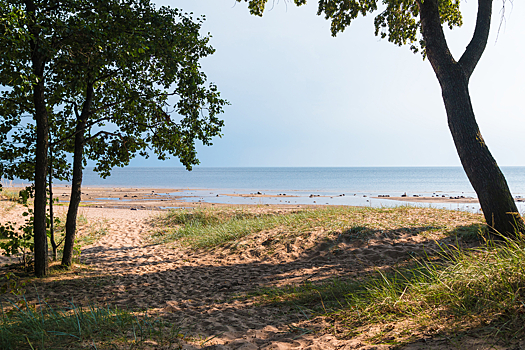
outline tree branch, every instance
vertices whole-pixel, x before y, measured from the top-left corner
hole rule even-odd
[[[84,144],[86,144],[90,142],[92,140],[103,134],[105,135],[118,137],[122,139],[123,139],[122,135],[118,133],[114,133],[106,131],[100,131],[90,137],[85,139],[84,142]]]
[[[22,102],[18,101],[17,101],[14,99],[6,97],[0,97],[0,99],[2,99],[8,101],[17,105],[20,107],[23,107],[26,111],[30,111],[31,109],[31,107]]]
[[[52,143],[50,143],[50,146],[54,146],[62,142],[75,136],[79,133],[84,131],[88,129],[99,122],[111,119],[108,115],[107,117],[100,118],[90,123],[86,123],[86,125],[84,128],[77,130],[73,133]],[[74,111],[77,113],[77,119],[78,117],[78,111]]]
[[[473,37],[459,61],[460,66],[462,67],[466,77],[469,79],[485,49],[488,40],[492,10],[492,0],[478,0],[478,9],[476,25]]]
[[[442,72],[447,71],[447,67],[453,66],[457,63],[452,56],[445,38],[439,12],[439,0],[424,0],[426,1],[421,1],[419,6],[420,10],[421,29],[425,43],[425,47],[427,56],[440,83],[443,77]],[[483,2],[487,0],[479,0]]]

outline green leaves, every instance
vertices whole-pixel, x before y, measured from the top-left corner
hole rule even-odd
[[[25,265],[28,253],[34,251],[33,232],[34,225],[33,224],[33,210],[29,208],[27,202],[30,197],[32,197],[33,191],[33,187],[27,187],[19,192],[19,198],[18,202],[24,205],[28,210],[21,215],[27,218],[25,223],[18,228],[17,229],[13,223],[9,222],[5,224],[0,224],[0,237],[6,240],[0,241],[0,247],[6,256],[22,254]]]
[[[387,40],[397,45],[410,45],[412,52],[424,51],[425,44],[421,34],[421,25],[419,17],[419,9],[418,0],[384,0],[380,3],[376,0],[318,0],[318,15],[323,15],[326,19],[331,21],[331,32],[334,37],[351,25],[352,21],[360,15],[365,16],[379,10],[381,12],[374,18],[375,35]],[[439,11],[442,24],[446,24],[451,28],[462,25],[462,18],[459,7],[459,0],[439,0]],[[267,0],[243,0],[248,3],[250,14],[262,16]],[[306,0],[295,0],[294,3],[299,6],[306,3]]]
[[[106,177],[113,166],[125,166],[135,155],[147,155],[151,150],[160,158],[178,157],[188,169],[198,163],[194,143],[199,140],[206,145],[211,145],[211,139],[219,135],[224,122],[217,117],[228,103],[222,98],[215,85],[206,83],[207,78],[200,68],[199,60],[213,53],[214,49],[209,44],[209,37],[200,34],[203,17],[195,18],[179,10],[163,7],[157,10],[149,1],[139,0],[122,1],[82,0],[66,0],[58,2],[35,2],[35,10],[30,13],[19,1],[0,1],[2,19],[13,9],[20,15],[10,22],[10,35],[0,36],[0,84],[5,88],[0,94],[0,159],[5,167],[4,175],[32,180],[34,169],[34,122],[23,118],[34,114],[32,91],[35,83],[31,55],[35,43],[45,58],[44,71],[45,98],[48,113],[54,166],[62,170],[57,173],[65,177],[69,165],[66,153],[73,153],[75,129],[79,119],[86,125],[81,129],[85,136],[85,155],[96,162],[96,170]],[[13,34],[26,31],[27,23],[32,23],[37,30],[20,37]],[[89,85],[93,86],[92,96],[88,98],[87,93]]]

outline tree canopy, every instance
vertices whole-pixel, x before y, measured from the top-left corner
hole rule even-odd
[[[375,34],[380,37],[400,46],[408,44],[414,52],[424,51],[425,46],[421,31],[420,9],[417,0],[385,0],[381,1],[375,0],[318,0],[318,15],[324,15],[325,19],[331,20],[331,33],[334,37],[351,25],[352,21],[360,16],[364,16],[377,12],[374,20]],[[444,0],[439,2],[439,12],[441,24],[446,24],[451,28],[463,25],[459,0]],[[248,7],[252,15],[262,16],[268,0],[236,0],[239,2],[243,1],[249,2]],[[295,5],[300,6],[306,4],[308,0],[294,0]]]
[[[73,152],[73,186],[72,201],[67,221],[76,220],[83,167],[88,159],[95,161],[95,169],[103,176],[108,176],[113,166],[126,166],[135,155],[149,156],[152,151],[162,160],[174,155],[189,169],[198,162],[195,147],[197,139],[210,146],[212,137],[219,136],[223,123],[218,117],[227,102],[221,98],[216,86],[206,83],[207,77],[201,70],[199,60],[213,53],[214,49],[209,44],[209,36],[199,34],[203,18],[194,18],[180,10],[163,7],[158,9],[147,0],[118,1],[86,0],[67,0],[63,1],[3,1],[1,17],[11,18],[0,34],[0,46],[10,48],[0,57],[0,83],[4,88],[0,96],[0,136],[5,145],[0,150],[4,166],[3,174],[35,180],[35,255],[46,248],[36,246],[37,236],[42,235],[42,225],[37,228],[37,221],[41,222],[45,200],[42,182],[46,174],[49,146],[54,150],[53,156]],[[27,155],[27,150],[35,150],[32,156]],[[23,121],[23,116],[30,116],[29,121]]]

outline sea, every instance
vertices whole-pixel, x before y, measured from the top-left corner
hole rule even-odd
[[[474,191],[461,167],[195,167],[191,172],[182,167],[128,167],[112,169],[111,176],[103,180],[91,167],[84,170],[83,186],[125,187],[135,187],[165,189],[166,194],[178,195],[191,202],[203,202],[241,204],[295,204],[379,206],[406,205],[407,203],[381,198],[370,198],[381,196],[399,197],[406,194],[407,197],[422,196],[437,196],[446,198],[460,196],[476,198]],[[518,198],[525,197],[525,167],[501,167],[513,195]],[[461,204],[452,202],[431,205],[408,201],[409,205],[428,206],[459,210],[479,211],[479,204]],[[267,197],[243,197],[239,194],[252,194],[271,195]],[[525,211],[525,203],[518,202],[520,212]],[[170,193],[169,188],[180,192]]]
[[[474,191],[461,167],[195,167],[191,172],[182,167],[129,167],[113,169],[111,176],[103,180],[90,168],[86,169],[83,182],[85,186],[130,187],[141,187],[183,190],[181,196],[187,196],[186,201],[197,201],[217,203],[246,204],[312,204],[389,206],[396,205],[404,205],[408,203],[370,197],[385,196],[398,197],[405,194],[409,197],[418,196],[428,196],[451,197],[460,196],[477,198]],[[525,197],[525,167],[501,167],[514,197]],[[450,209],[479,211],[479,204],[459,204],[451,203],[425,205]],[[277,197],[251,197],[229,196],[229,194],[249,194],[258,193],[269,195],[277,195]],[[525,204],[518,203],[520,211],[525,211]],[[422,206],[426,204],[407,202],[412,205]],[[295,197],[278,198],[284,194]]]

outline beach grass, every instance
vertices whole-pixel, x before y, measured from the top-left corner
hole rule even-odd
[[[328,316],[344,338],[355,336],[372,325],[378,325],[376,332],[368,336],[368,340],[374,343],[403,344],[414,340],[415,335],[436,335],[455,336],[473,331],[494,341],[507,342],[525,337],[525,240],[522,235],[518,239],[495,243],[489,240],[477,248],[465,250],[448,247],[436,256],[416,259],[408,263],[385,270],[376,270],[374,274],[354,279],[343,279],[335,278],[318,283],[311,282],[277,288],[263,288],[251,295],[260,296],[263,303],[289,305],[311,314]]]
[[[55,308],[43,302],[37,307],[21,303],[9,302],[9,312],[2,307],[2,314],[0,318],[0,348],[5,350],[26,349],[52,350],[59,349],[149,349],[153,346],[169,349],[180,342],[184,337],[179,328],[159,318],[151,317],[146,313],[137,313],[113,307],[76,306],[72,303],[67,307]]]
[[[394,208],[347,207],[331,207],[282,211],[249,211],[245,209],[219,209],[211,208],[188,210],[173,210],[156,218],[153,222],[155,228],[152,238],[158,243],[178,242],[193,248],[210,248],[267,230],[278,228],[282,235],[290,236],[307,235],[309,231],[317,228],[330,232],[336,231],[355,238],[361,238],[381,232],[386,235],[399,231],[407,231],[420,232],[428,235],[434,232],[446,233],[450,235],[461,233],[474,238],[478,236],[482,223],[479,215],[458,211],[454,212],[427,208],[414,208],[405,206]],[[476,222],[473,226],[472,221]]]
[[[18,202],[20,198],[19,197],[19,193],[21,189],[12,187],[2,187],[0,191],[0,198],[6,200],[14,202]]]
[[[78,230],[78,234],[76,238],[76,242],[80,247],[92,244],[96,242],[101,238],[106,235],[109,231],[109,222],[107,219],[103,219],[95,220],[90,222],[84,214],[80,214],[77,219]]]
[[[345,275],[263,288],[231,297],[252,299],[258,307],[287,307],[298,311],[308,321],[320,315],[329,325],[327,331],[343,339],[358,337],[373,344],[401,345],[412,342],[418,337],[430,338],[437,335],[451,338],[469,333],[496,341],[511,341],[525,337],[525,238],[495,242],[490,240],[481,215],[466,212],[403,206],[394,208],[325,207],[319,208],[281,209],[266,207],[207,208],[190,210],[172,210],[152,219],[152,239],[159,243],[179,243],[184,248],[210,250],[235,246],[242,241],[256,240],[264,232],[272,237],[272,244],[282,244],[294,237],[306,237],[320,231],[319,239],[334,242],[341,239],[365,242],[383,237],[395,241],[399,235],[419,237],[440,243],[441,250],[410,255],[394,264],[376,267],[356,275]],[[97,348],[135,349],[162,348],[163,344],[177,344],[183,337],[179,328],[147,315],[110,307],[78,306],[55,309],[44,303],[26,308],[9,306],[10,311],[3,313],[0,329],[0,346],[12,342],[22,348],[56,349]],[[79,219],[80,225],[92,225],[85,217]],[[93,226],[93,239],[98,241],[97,228]]]
[[[155,222],[164,224],[162,232],[156,231],[155,239],[163,243],[177,241],[193,249],[214,247],[252,237],[264,230],[273,230],[283,236],[307,235],[314,230],[324,230],[328,236],[344,235],[348,238],[366,240],[379,234],[393,237],[396,232],[407,232],[437,240],[446,237],[455,241],[457,245],[442,245],[442,250],[429,255],[415,257],[393,266],[376,270],[358,277],[339,277],[269,288],[262,288],[245,296],[256,298],[262,304],[285,304],[299,310],[306,315],[321,315],[330,319],[342,337],[352,337],[375,324],[379,330],[366,337],[374,343],[401,344],[414,340],[414,334],[457,334],[466,330],[478,329],[488,336],[510,340],[523,337],[525,332],[525,240],[521,235],[518,239],[495,243],[488,238],[487,229],[480,215],[466,212],[410,207],[380,208],[327,207],[281,212],[263,212],[259,215],[243,213],[240,208],[236,214],[226,209],[205,209],[172,212]],[[463,247],[470,242],[478,242],[473,249]]]

